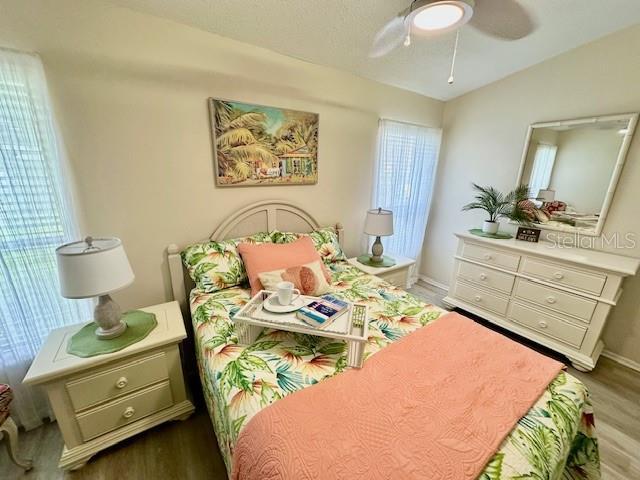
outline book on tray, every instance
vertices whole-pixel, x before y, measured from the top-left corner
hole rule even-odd
[[[303,307],[296,312],[297,318],[314,327],[326,327],[343,314],[349,310],[351,304],[332,295],[324,295]]]

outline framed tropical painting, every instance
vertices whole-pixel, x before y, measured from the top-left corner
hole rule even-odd
[[[216,181],[218,186],[302,185],[317,183],[318,173],[318,140],[319,114],[210,98],[209,100]]]

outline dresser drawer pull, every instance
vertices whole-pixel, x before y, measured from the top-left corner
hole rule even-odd
[[[480,302],[482,301],[482,297],[480,295],[476,295],[474,298],[474,299],[476,302]]]
[[[122,416],[126,419],[130,419],[135,413],[135,409],[132,407],[127,407],[124,411]]]
[[[560,272],[555,272],[553,275],[553,277],[557,280],[562,280],[564,278],[564,274]]]
[[[551,304],[555,304],[556,303],[556,299],[555,297],[550,295],[546,299],[547,303]]]
[[[484,259],[487,260],[491,260],[493,258],[491,254],[487,253],[486,252],[483,256]]]
[[[547,327],[547,322],[543,320],[540,320],[538,323],[539,327],[543,329],[546,329]]]
[[[125,376],[121,377],[116,381],[116,387],[119,389],[121,389],[127,386],[128,382],[128,380]]]
[[[487,275],[485,273],[481,273],[479,276],[479,278],[481,281],[485,281],[487,279]]]

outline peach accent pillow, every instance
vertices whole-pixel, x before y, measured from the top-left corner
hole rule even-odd
[[[316,261],[311,263],[268,272],[263,272],[258,274],[261,283],[266,290],[276,291],[278,282],[287,281],[293,283],[295,288],[299,289],[302,295],[320,296],[328,292],[330,288],[323,271],[321,261]]]
[[[251,287],[252,295],[257,294],[263,287],[258,274],[265,272],[308,264],[317,261],[321,261],[321,258],[316,250],[313,242],[310,237],[303,237],[291,243],[285,244],[256,244],[242,243],[238,245],[237,249],[241,256],[245,266]],[[331,277],[323,264],[322,266],[325,279],[329,282]]]

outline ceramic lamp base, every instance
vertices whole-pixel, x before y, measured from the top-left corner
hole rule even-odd
[[[115,338],[123,334],[127,327],[127,326],[124,322],[120,321],[120,323],[114,327],[106,330],[99,326],[95,331],[95,335],[100,339],[110,339]]]
[[[121,319],[122,315],[119,305],[108,295],[103,295],[99,297],[99,301],[94,310],[94,320],[98,327],[95,331],[97,338],[102,339],[110,339],[118,337],[126,330],[127,326]]]

